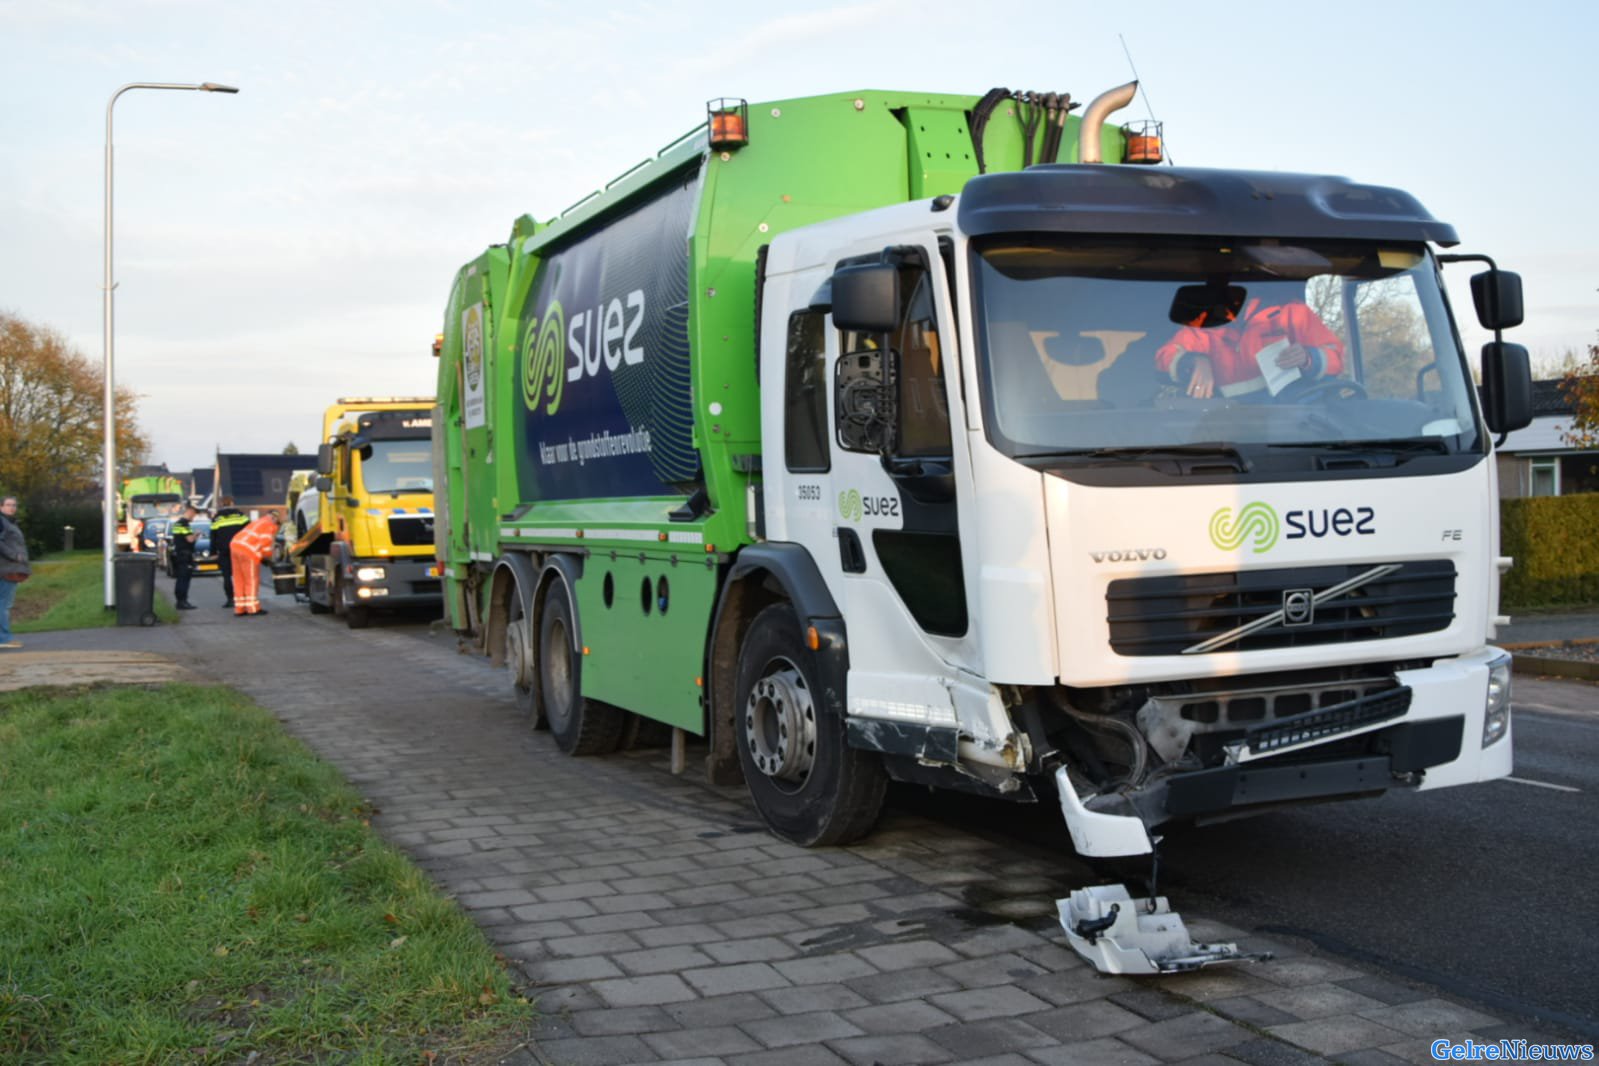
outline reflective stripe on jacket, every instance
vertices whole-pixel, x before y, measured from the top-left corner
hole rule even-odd
[[[236,554],[243,554],[264,560],[271,555],[273,543],[279,526],[270,515],[265,515],[247,525],[232,538],[229,549]]]

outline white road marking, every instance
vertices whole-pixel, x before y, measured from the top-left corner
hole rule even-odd
[[[1569,793],[1579,793],[1583,790],[1579,788],[1538,781],[1511,776],[1506,776],[1504,780],[1526,785],[1544,788]]]

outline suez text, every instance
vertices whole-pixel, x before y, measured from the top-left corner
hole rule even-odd
[[[645,349],[634,340],[645,315],[646,301],[643,290],[633,290],[623,299],[613,298],[603,305],[578,313],[570,322],[567,329],[568,349],[574,361],[568,367],[567,380],[574,383],[586,376],[597,376],[602,362],[612,372],[621,364],[636,365],[645,359]]]
[[[1313,510],[1305,511],[1298,510],[1286,512],[1284,522],[1288,529],[1285,539],[1300,539],[1308,536],[1320,538],[1330,535],[1371,535],[1376,532],[1373,525],[1375,513],[1372,507],[1360,507],[1352,510],[1347,508]]]

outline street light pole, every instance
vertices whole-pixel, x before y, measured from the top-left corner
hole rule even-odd
[[[208,82],[199,84],[130,83],[117,90],[109,100],[106,113],[104,206],[105,214],[103,304],[104,394],[103,516],[104,602],[107,611],[115,608],[115,587],[112,561],[116,546],[116,522],[115,433],[113,355],[113,165],[112,119],[114,105],[121,94],[134,89],[186,90],[235,94],[240,90],[233,87]]]

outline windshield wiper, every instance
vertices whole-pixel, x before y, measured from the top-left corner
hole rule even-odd
[[[1422,453],[1452,454],[1453,450],[1448,441],[1441,437],[1414,437],[1410,438],[1396,438],[1311,442],[1273,442],[1268,445],[1274,448],[1314,449],[1345,452],[1389,452],[1413,454]]]
[[[1248,472],[1251,464],[1236,447],[1220,442],[1194,444],[1106,447],[1027,453],[1016,456],[1019,460],[1045,463],[1062,461],[1074,463],[1095,464],[1154,462],[1177,462],[1185,474],[1196,467],[1224,464],[1239,472]]]

